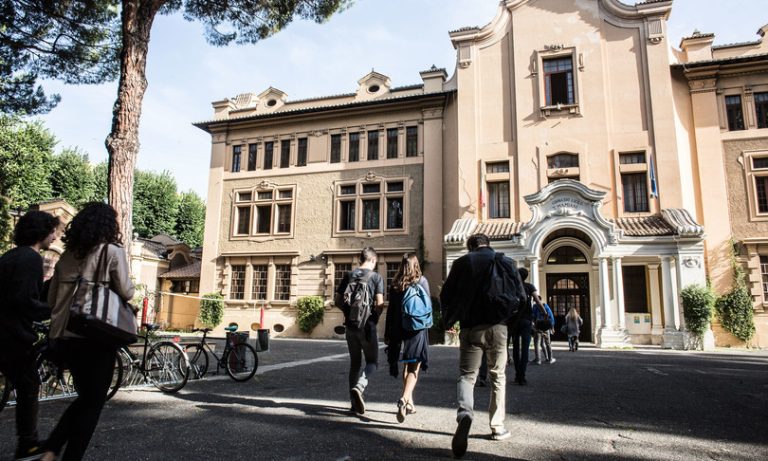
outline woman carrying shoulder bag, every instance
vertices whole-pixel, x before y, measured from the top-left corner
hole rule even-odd
[[[406,415],[414,413],[413,394],[418,378],[419,370],[428,368],[428,328],[432,322],[429,286],[426,278],[422,276],[417,256],[413,253],[406,253],[392,282],[386,319],[385,340],[389,347],[388,359],[392,376],[397,376],[397,362],[403,362],[403,391],[397,405],[397,421],[403,423]],[[405,303],[412,307],[417,302],[404,300],[406,296],[420,296],[417,301],[423,312],[428,310],[428,315],[414,317],[407,315]]]
[[[94,202],[86,205],[71,221],[63,238],[66,248],[55,268],[49,291],[48,301],[52,308],[50,337],[56,340],[62,358],[69,368],[79,395],[65,411],[44,446],[46,453],[41,459],[45,461],[54,461],[63,448],[62,461],[78,460],[82,459],[93,435],[106,399],[108,389],[112,379],[116,353],[118,346],[77,335],[68,329],[71,308],[76,289],[84,279],[94,282],[100,280],[99,269],[105,266],[109,281],[109,288],[126,302],[133,297],[135,289],[129,277],[129,268],[124,248],[119,246],[121,236],[118,229],[117,214],[110,205]]]

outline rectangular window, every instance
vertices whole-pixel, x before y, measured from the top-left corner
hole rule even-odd
[[[334,293],[338,289],[347,273],[352,270],[352,264],[346,263],[335,263],[334,266]]]
[[[354,185],[345,185],[340,187],[340,195],[354,195],[356,192],[356,186]]]
[[[760,92],[758,93],[754,93],[754,101],[756,113],[756,118],[757,128],[768,128],[768,92]]]
[[[258,192],[257,199],[258,200],[272,200],[273,196],[273,191],[269,190],[271,191],[264,191]]]
[[[255,300],[267,300],[267,287],[268,265],[253,265],[252,284],[252,294],[251,298]]]
[[[245,265],[231,265],[231,278],[230,299],[237,299],[239,300],[244,299],[245,271]]]
[[[488,192],[489,200],[488,217],[492,219],[499,218],[510,218],[510,205],[509,182],[505,181],[503,182],[494,182],[488,183]]]
[[[362,219],[363,217],[362,230],[378,230],[380,227],[380,199],[367,199],[362,201],[363,213]]]
[[[403,192],[403,182],[401,181],[396,181],[394,182],[388,182],[387,185],[387,191],[388,193],[395,192]]]
[[[241,202],[250,202],[252,199],[252,193],[250,192],[239,192],[238,194],[237,192],[237,197],[236,201]]]
[[[768,213],[768,176],[756,176],[755,179],[755,186],[757,197],[757,205],[758,213]]]
[[[239,172],[241,165],[241,156],[242,146],[233,146],[232,167],[231,172]]]
[[[248,171],[253,171],[256,169],[257,161],[257,144],[248,144]]]
[[[645,154],[644,152],[637,152],[633,153],[621,153],[619,156],[620,164],[642,164],[646,163]]]
[[[623,190],[624,212],[649,212],[646,173],[641,173],[621,174]]]
[[[624,293],[625,313],[649,313],[647,302],[646,281],[646,271],[644,266],[622,266],[622,274]]]
[[[308,138],[299,138],[298,141],[297,164],[297,166],[307,166]]]
[[[291,265],[275,265],[275,272],[276,277],[275,282],[275,300],[281,300],[286,301],[290,299],[291,271]]]
[[[263,169],[268,170],[272,169],[273,163],[274,142],[270,141],[269,142],[265,142],[264,146],[265,150],[264,157],[264,164]]]
[[[544,78],[546,101],[546,106],[555,106],[559,104],[566,105],[570,105],[575,104],[574,91],[573,68],[572,57],[569,56],[564,58],[543,59]]]
[[[339,163],[341,160],[341,134],[335,134],[331,136],[331,152],[330,163]]]
[[[349,162],[356,162],[360,160],[360,133],[349,133]]]
[[[262,205],[256,206],[256,233],[261,234],[269,234],[271,229],[271,216],[272,204],[268,205]]]
[[[370,160],[378,160],[379,154],[379,132],[375,130],[367,132],[368,144],[367,143],[368,148],[367,159]]]
[[[381,188],[381,184],[379,183],[374,183],[372,184],[364,184],[363,187],[363,194],[378,193],[380,192]]]
[[[355,203],[354,199],[349,201],[341,201],[340,204],[339,231],[355,231]]]
[[[292,204],[277,204],[277,233],[290,233],[291,228],[292,208]]]
[[[768,169],[768,157],[753,157],[752,160],[753,165],[753,169]]]
[[[246,235],[250,233],[250,220],[251,206],[245,206],[243,207],[237,207],[237,221],[236,234],[241,235]]]
[[[406,157],[414,157],[418,156],[418,128],[414,126],[415,127],[406,127]]]
[[[486,173],[490,174],[493,173],[507,173],[510,171],[509,166],[509,162],[490,162],[486,164]]]
[[[728,131],[743,130],[745,129],[742,107],[741,96],[736,95],[725,96],[725,103],[728,126]]]
[[[760,266],[762,282],[763,302],[768,302],[768,256],[760,256]]]
[[[386,131],[386,141],[387,159],[398,158],[398,128],[391,128]]]
[[[288,168],[290,165],[290,140],[282,140],[281,143],[280,168]]]
[[[387,198],[387,229],[403,229],[403,197],[397,197],[395,198]]]

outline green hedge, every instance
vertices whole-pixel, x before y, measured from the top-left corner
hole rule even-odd
[[[702,336],[707,329],[711,321],[715,300],[715,296],[709,287],[694,284],[684,288],[681,292],[683,311],[687,329],[691,332],[698,336]]]
[[[304,333],[310,333],[323,319],[325,309],[323,299],[318,296],[306,296],[298,299],[297,304],[297,319],[299,327]]]
[[[209,293],[204,295],[202,300],[200,302],[200,308],[199,319],[202,324],[209,328],[214,328],[220,324],[223,319],[224,310],[223,295],[220,293]]]
[[[715,306],[716,313],[724,329],[732,334],[739,339],[746,342],[753,338],[755,332],[755,328],[753,316],[753,300],[747,288],[742,284],[737,284],[732,290],[718,299]]]

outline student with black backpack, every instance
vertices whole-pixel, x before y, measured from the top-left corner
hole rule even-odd
[[[413,394],[418,378],[419,371],[428,369],[428,330],[432,323],[432,307],[428,282],[421,272],[417,255],[413,253],[405,253],[397,272],[392,281],[387,312],[385,332],[385,342],[388,346],[388,357],[391,373],[397,376],[398,362],[403,363],[403,391],[397,405],[397,419],[399,423],[404,422],[406,415],[414,413]]]
[[[377,262],[377,252],[371,247],[364,247],[360,254],[360,266],[346,274],[344,278],[337,289],[335,303],[345,313],[346,339],[350,356],[349,383],[352,411],[358,414],[364,414],[365,410],[364,392],[371,376],[378,368],[378,346],[377,325],[383,306],[384,283],[382,278],[375,270]],[[363,356],[365,360],[365,368],[360,373]]]

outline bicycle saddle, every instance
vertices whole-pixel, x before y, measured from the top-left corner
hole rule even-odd
[[[144,324],[141,325],[147,329],[147,331],[154,331],[160,329],[160,326],[161,325],[144,323]]]

